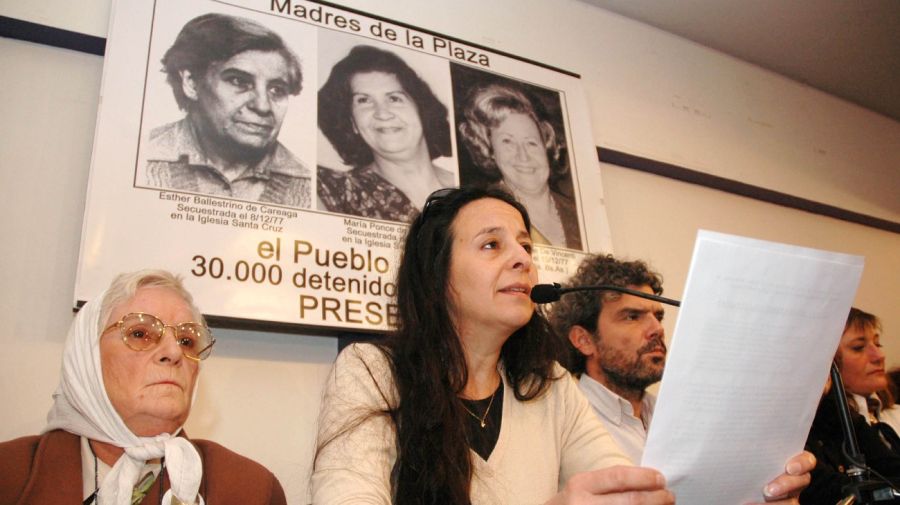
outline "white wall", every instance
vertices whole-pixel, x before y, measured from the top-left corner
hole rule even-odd
[[[900,124],[802,85],[680,39],[573,0],[459,0],[455,2],[351,0],[346,5],[581,73],[589,96],[596,144],[707,172],[900,222]],[[102,62],[99,57],[0,38],[0,185],[3,246],[0,250],[0,402],[0,440],[37,432],[42,426],[58,376],[62,342],[72,317],[71,303]],[[613,240],[618,255],[648,259],[666,277],[667,295],[679,297],[698,227],[867,256],[866,267],[856,304],[883,317],[889,362],[900,366],[899,315],[900,296],[895,288],[900,270],[900,235],[813,215],[613,166],[603,166],[603,180]],[[335,341],[324,337],[218,330],[219,341],[214,358],[204,364],[198,402],[186,429],[194,436],[214,439],[271,467],[287,489],[290,503],[303,503],[320,387],[336,351]],[[101,36],[106,32],[109,0],[28,2],[0,0],[0,14]]]
[[[58,380],[63,341],[71,321],[75,271],[102,64],[101,57],[0,38],[0,86],[5,90],[0,99],[0,214],[4,244],[0,250],[0,349],[0,441],[37,432],[42,428]],[[305,494],[314,442],[315,414],[318,410],[321,387],[336,353],[337,342],[331,338],[213,329],[218,341],[213,357],[203,363],[197,401],[185,430],[194,437],[213,439],[260,462],[275,471],[293,503],[300,503]]]

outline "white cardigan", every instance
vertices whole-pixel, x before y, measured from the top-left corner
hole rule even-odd
[[[487,462],[471,451],[474,468],[471,492],[472,504],[512,504],[543,503],[552,498],[572,475],[582,471],[630,464],[596,416],[570,375],[557,364],[555,373],[562,375],[541,397],[525,402],[516,400],[512,387],[504,381],[502,424],[497,443]],[[309,485],[313,505],[355,503],[390,504],[390,474],[396,458],[395,434],[387,416],[370,416],[357,426],[339,435],[319,453]],[[370,344],[356,344],[344,350],[338,357],[326,385],[319,419],[318,442],[329,439],[355,421],[395,403],[396,395],[388,362],[382,351]]]

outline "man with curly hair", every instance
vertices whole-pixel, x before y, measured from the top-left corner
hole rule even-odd
[[[619,446],[635,464],[640,462],[656,398],[645,389],[661,380],[667,351],[662,323],[664,312],[660,303],[631,295],[608,291],[583,291],[570,293],[553,307],[550,321],[558,335],[568,338],[571,345],[570,371],[579,376],[579,386]],[[609,284],[657,295],[662,293],[662,278],[642,261],[621,261],[611,255],[587,257],[567,284],[573,286]]]

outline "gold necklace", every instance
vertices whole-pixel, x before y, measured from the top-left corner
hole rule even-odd
[[[467,407],[466,407],[465,403],[461,403],[464,409],[474,418],[479,421],[481,428],[485,428],[486,424],[486,419],[491,408],[497,391],[498,387],[491,396],[489,403],[482,417],[480,417],[473,412]]]

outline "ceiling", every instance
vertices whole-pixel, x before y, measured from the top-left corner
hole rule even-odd
[[[770,70],[900,121],[900,0],[582,0],[588,3],[655,27]]]

